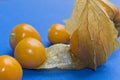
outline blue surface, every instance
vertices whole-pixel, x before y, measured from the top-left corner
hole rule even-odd
[[[9,45],[9,36],[12,29],[12,28],[18,24],[23,23],[27,23],[32,25],[38,30],[41,35],[43,42],[43,43],[47,48],[50,44],[47,38],[47,36],[48,30],[52,24],[56,23],[60,23],[64,24],[63,21],[64,20],[70,17],[71,14],[73,9],[75,0],[0,0],[0,55],[4,55],[5,54],[9,55],[13,55],[13,53]],[[98,67],[96,71],[93,71],[89,69],[75,70],[61,70],[57,69],[47,70],[28,70],[24,69],[24,73],[23,80],[120,80],[120,47],[109,59],[106,64],[102,65],[99,67]],[[114,3],[120,7],[120,1],[118,0],[112,0],[113,4]]]

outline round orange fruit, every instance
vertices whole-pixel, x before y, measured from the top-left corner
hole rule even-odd
[[[49,31],[48,34],[48,38],[50,42],[54,44],[61,43],[67,43],[69,41],[70,37],[70,36],[65,29],[65,26],[61,24],[56,24],[52,25],[52,26]]]
[[[19,64],[17,60],[9,56],[5,56],[7,55],[3,56],[0,56],[0,80],[22,80],[22,74],[23,74],[21,65]]]
[[[78,40],[79,37],[78,32],[78,28],[76,31],[74,31],[71,37],[70,42],[70,47],[72,52],[77,56],[79,54],[76,54],[80,52],[78,52],[79,50],[79,45],[78,47],[79,41],[78,42],[79,38]]]
[[[16,59],[20,62],[23,67],[23,68],[32,69],[33,69],[41,65],[46,59],[46,50],[40,41],[36,39],[32,38],[26,38],[22,40],[18,43],[18,44],[15,49],[15,51],[14,55]]]
[[[27,24],[20,24],[15,27],[14,28],[11,33],[10,38],[10,44],[13,50],[14,50],[16,46],[19,42],[20,41],[25,38],[28,37],[32,37],[39,40],[40,42],[41,40],[41,39],[40,35],[35,28],[34,29],[31,25]]]

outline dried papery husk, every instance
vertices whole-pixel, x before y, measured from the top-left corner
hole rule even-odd
[[[107,1],[110,1],[108,0],[76,0],[76,2],[75,9],[74,9],[72,17],[68,20],[66,20],[66,25],[67,23],[66,29],[71,36],[70,45],[62,44],[57,44],[53,45],[48,48],[46,48],[47,54],[47,58],[45,62],[43,64],[36,68],[34,69],[50,69],[54,68],[67,69],[82,69],[87,67],[95,70],[99,65],[106,63],[107,60],[112,53],[117,49],[119,44],[117,38],[118,34],[116,29],[115,28],[119,29],[119,24],[120,14],[119,16],[120,11],[118,11],[119,9],[114,5]],[[114,24],[115,22],[115,26]]]
[[[99,1],[101,4],[105,9],[110,18],[114,23],[116,28],[118,31],[118,36],[120,36],[120,11],[118,7],[110,2],[109,0],[99,0]]]
[[[117,26],[116,27],[118,31],[118,38],[120,35],[120,23],[119,23],[115,25]]]
[[[113,21],[114,21],[116,29],[118,30],[118,36],[120,36],[120,10],[118,10],[118,12]]]
[[[56,44],[52,46],[51,46],[48,48],[46,48],[47,54],[47,58],[45,62],[37,68],[35,69],[50,69],[54,68],[67,69],[74,69],[75,67],[74,63],[73,63],[71,55],[70,46],[69,45],[61,44]]]
[[[77,68],[81,69],[82,68],[88,67],[94,69],[95,69],[100,65],[106,63],[107,60],[112,53],[117,49],[119,44],[117,39],[117,35],[118,35],[116,30],[114,26],[114,24],[111,20],[107,12],[103,6],[100,2],[99,0],[76,0],[76,2],[75,9],[74,9],[72,17],[68,20],[66,21],[67,27],[66,25],[66,30],[72,35],[71,38],[71,51],[73,52],[73,56],[78,60],[79,60],[79,65],[77,65]],[[75,36],[77,35],[78,37]],[[108,0],[104,0],[106,1]],[[74,48],[73,46],[74,44]]]
[[[100,1],[99,2],[103,7],[106,12],[107,15],[108,13],[109,18],[114,22],[115,26],[118,31],[118,36],[120,36],[120,11],[118,7],[110,2],[110,0],[98,0],[96,1]],[[80,24],[77,23],[80,21],[74,17],[78,17],[80,14],[75,12],[79,9],[76,8],[80,5],[78,3],[77,5],[76,3],[75,8],[73,12],[73,15],[71,16],[75,16],[73,17],[72,17],[68,20],[64,21],[67,23],[66,29],[70,35],[71,34],[72,34]],[[80,3],[84,3],[80,0],[79,2]],[[71,19],[73,21],[71,25]],[[69,26],[74,26],[70,28],[69,27]],[[83,7],[85,6],[81,6],[81,8]],[[81,10],[83,9],[79,10],[79,11],[83,11]],[[85,4],[80,4],[83,5]]]

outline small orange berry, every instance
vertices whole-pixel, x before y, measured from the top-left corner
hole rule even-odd
[[[12,30],[10,38],[10,44],[13,50],[14,50],[16,46],[19,42],[20,41],[25,38],[28,37],[32,37],[39,40],[40,42],[41,40],[41,39],[40,35],[35,28],[34,29],[31,25],[27,24],[20,24],[18,25]]]
[[[79,53],[79,45],[78,47],[79,42],[78,39],[79,41],[78,37],[79,39],[78,30],[77,28],[76,32],[75,30],[71,37],[70,42],[70,47],[72,52],[77,56],[79,55],[76,53]]]
[[[18,44],[15,49],[15,51],[14,55],[16,59],[20,62],[23,67],[23,68],[32,69],[33,69],[41,65],[46,59],[46,50],[40,41],[36,39],[32,38],[26,38],[22,40],[18,43]]]
[[[17,60],[10,56],[0,56],[0,80],[22,80],[22,74],[23,74],[21,65],[19,64]]]
[[[70,37],[70,36],[65,29],[65,26],[60,24],[56,24],[52,25],[52,26],[49,31],[48,34],[48,38],[50,42],[54,44],[61,43],[67,43],[69,41]]]

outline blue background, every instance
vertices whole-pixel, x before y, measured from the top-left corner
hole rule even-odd
[[[74,6],[75,0],[0,0],[0,55],[4,55],[5,54],[9,55],[13,55],[13,53],[9,45],[9,37],[10,33],[14,26],[21,23],[27,23],[32,25],[38,30],[41,35],[43,42],[43,43],[46,47],[50,46],[50,44],[47,37],[48,31],[48,30],[52,24],[57,23],[59,23],[64,24],[63,20],[67,19],[70,17]],[[99,67],[98,67],[96,71],[93,71],[89,69],[75,70],[62,70],[58,69],[46,70],[28,70],[24,69],[24,71],[23,80],[120,80],[120,47],[109,59],[106,64],[102,65]],[[118,0],[110,0],[114,3],[120,7],[120,1]]]

